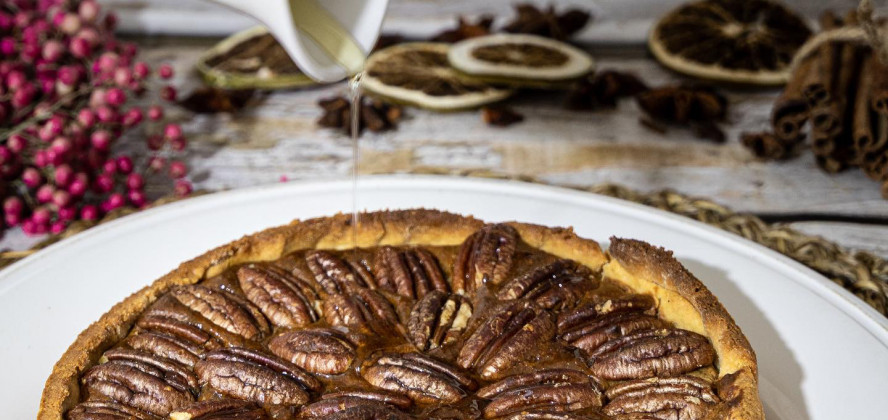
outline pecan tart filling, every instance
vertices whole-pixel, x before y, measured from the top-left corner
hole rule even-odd
[[[419,211],[372,213],[364,216],[389,228],[403,228],[404,240],[376,240],[353,250],[342,236],[323,246],[316,239],[349,227],[338,217],[301,222],[248,237],[191,262],[117,306],[98,322],[106,335],[89,341],[97,326],[86,331],[60,361],[47,384],[39,418],[96,419],[512,419],[674,419],[763,418],[757,393],[754,355],[742,335],[712,295],[663,250],[638,241],[614,239],[608,256],[593,242],[579,238],[569,231],[522,224],[487,224],[445,213]],[[286,235],[314,235],[314,246],[290,248]],[[425,224],[415,239],[408,223]],[[116,310],[122,314],[117,325],[109,324]],[[460,225],[448,230],[450,220]]]

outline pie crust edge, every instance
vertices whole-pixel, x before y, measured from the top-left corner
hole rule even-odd
[[[267,229],[216,248],[187,262],[118,303],[80,334],[60,358],[46,382],[37,416],[37,420],[59,420],[63,414],[79,402],[79,378],[85,370],[96,363],[103,352],[127,336],[137,317],[152,303],[175,286],[193,284],[222,272],[229,267],[249,262],[274,260],[288,253],[305,249],[342,249],[388,245],[457,245],[486,223],[477,219],[436,210],[415,209],[361,213],[357,235],[353,234],[351,213],[292,222],[286,225]],[[508,222],[529,245],[559,257],[571,259],[612,276],[639,292],[653,294],[666,319],[680,327],[700,333],[709,338],[718,355],[719,379],[716,384],[721,398],[727,403],[721,419],[765,419],[758,391],[756,358],[746,338],[714,295],[667,251],[641,241],[612,238],[608,255],[603,252],[597,242],[577,236],[571,228],[555,228],[516,222]]]

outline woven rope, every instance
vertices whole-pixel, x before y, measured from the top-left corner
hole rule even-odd
[[[684,216],[728,231],[777,251],[815,270],[856,295],[881,313],[888,316],[888,261],[871,253],[850,251],[820,237],[808,235],[779,224],[769,224],[754,215],[737,213],[709,200],[691,197],[669,190],[650,193],[641,193],[616,184],[602,184],[589,187],[561,186],[617,198],[650,206]],[[0,269],[36,251],[91,227],[136,212],[131,209],[118,209],[97,222],[79,222],[72,225],[63,233],[49,237],[28,251],[0,253]],[[460,176],[505,179],[548,184],[532,177],[508,175],[476,170],[452,171],[433,169],[423,169],[413,173],[456,175]],[[175,201],[177,198],[165,198],[155,202],[155,206]]]

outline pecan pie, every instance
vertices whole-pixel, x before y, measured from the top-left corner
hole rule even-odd
[[[595,242],[578,237],[570,230],[519,223],[487,224],[476,219],[430,210],[406,210],[363,214],[355,230],[348,215],[300,221],[242,238],[192,260],[121,302],[80,335],[56,365],[46,384],[38,419],[425,419],[762,419],[755,356],[744,336],[715,297],[666,251],[640,241],[612,238],[607,254]]]

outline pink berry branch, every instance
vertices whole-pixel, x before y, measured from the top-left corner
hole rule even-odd
[[[174,76],[171,66],[161,65],[154,72],[147,63],[135,60],[139,49],[133,44],[117,41],[113,31],[117,20],[112,13],[103,14],[95,0],[7,0],[0,4],[0,198],[2,202],[2,228],[18,226],[28,235],[62,232],[74,220],[94,220],[117,208],[128,206],[139,208],[150,203],[145,188],[148,176],[172,183],[177,194],[188,195],[193,187],[186,179],[187,166],[174,158],[186,148],[187,141],[178,124],[165,122],[164,107],[156,103],[146,107],[138,105],[153,100],[172,102],[176,100],[176,89],[162,82]],[[131,155],[115,152],[114,145],[124,138],[144,138],[150,154],[137,165]]]

